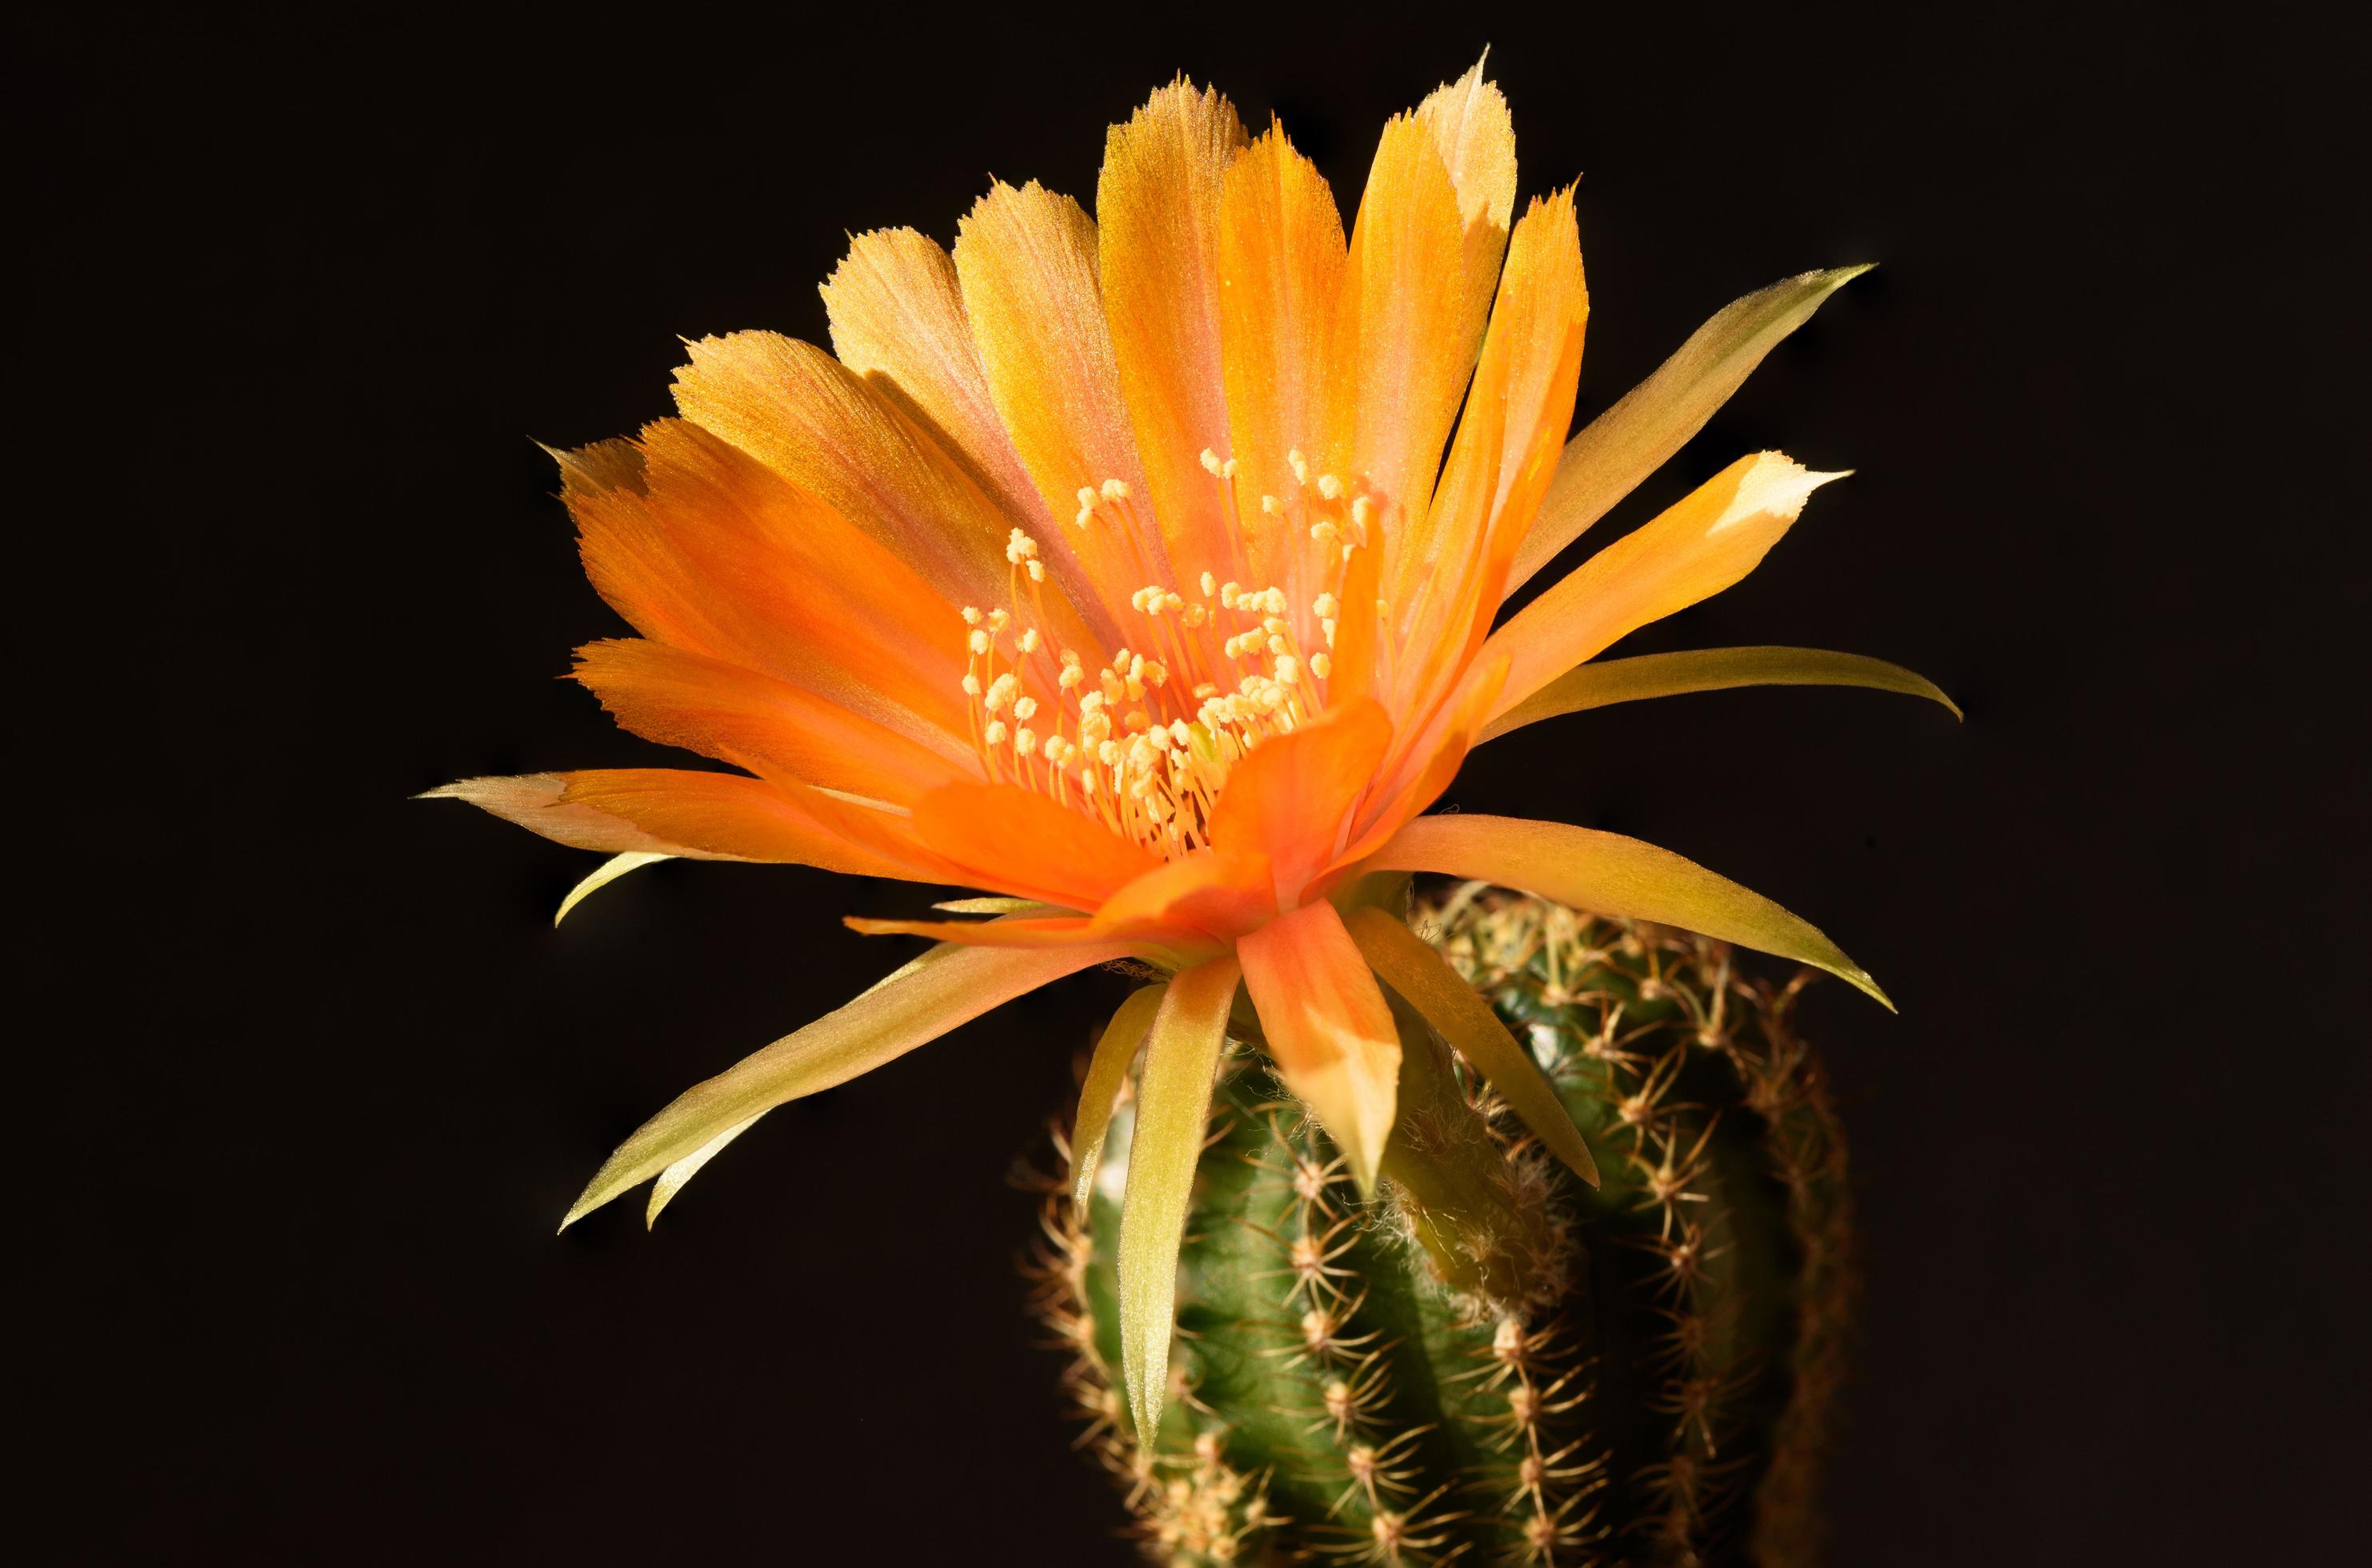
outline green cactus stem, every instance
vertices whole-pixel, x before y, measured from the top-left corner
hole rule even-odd
[[[1106,1134],[1100,1175],[1083,1206],[1059,1179],[1047,1183],[1034,1306],[1071,1356],[1064,1385],[1087,1423],[1083,1443],[1116,1476],[1150,1555],[1179,1565],[1290,1562],[1808,1565],[1820,1547],[1815,1490],[1852,1287],[1843,1144],[1815,1063],[1788,1023],[1806,974],[1776,989],[1737,972],[1723,944],[1466,887],[1416,923],[1532,1051],[1596,1155],[1604,1185],[1593,1191],[1545,1151],[1413,1012],[1402,1011],[1402,1107],[1376,1202],[1363,1204],[1325,1136],[1274,1080],[1253,1039],[1233,1043],[1223,1066],[1185,1243],[1168,1400],[1154,1448],[1138,1446],[1114,1378],[1119,1354],[1112,1249],[1132,1120],[1124,1104]]]

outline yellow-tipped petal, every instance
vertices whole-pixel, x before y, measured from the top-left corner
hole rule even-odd
[[[1859,687],[1927,698],[1962,718],[1961,711],[1941,689],[1915,672],[1883,660],[1842,652],[1780,646],[1751,646],[1669,653],[1583,664],[1544,686],[1493,720],[1482,732],[1478,744],[1539,720],[1622,703],[1686,693],[1762,685],[1819,685]]]
[[[555,929],[572,910],[593,892],[634,870],[674,857],[662,852],[629,851],[615,854],[577,884],[564,900],[552,918]]]
[[[1345,917],[1346,927],[1371,968],[1484,1076],[1552,1153],[1593,1188],[1600,1183],[1595,1161],[1568,1111],[1528,1051],[1517,1041],[1482,997],[1399,918],[1378,908],[1361,908]]]
[[[953,253],[967,316],[994,402],[1017,453],[1053,517],[1072,518],[1080,489],[1118,480],[1131,496],[1148,497],[1101,296],[1097,225],[1076,203],[1032,182],[1018,188],[998,182],[961,222]],[[1155,530],[1106,520],[1080,528],[1064,522],[1065,538],[1107,606],[1125,604],[1131,592],[1164,574],[1168,556]]]
[[[847,256],[820,291],[826,303],[834,354],[849,369],[876,381],[887,380],[913,412],[933,426],[986,491],[1017,519],[1051,533],[1057,519],[1046,512],[997,415],[966,316],[953,259],[936,241],[908,227],[870,232],[853,238]]]
[[[1499,700],[1504,713],[1567,670],[1593,656],[1628,633],[1726,589],[1748,575],[1801,513],[1810,492],[1845,474],[1815,472],[1780,453],[1767,452],[1740,459],[1649,523],[1600,550],[1494,632],[1485,646],[1507,654],[1511,666]]]
[[[1113,1111],[1130,1065],[1146,1038],[1168,989],[1166,983],[1144,987],[1131,994],[1115,1012],[1097,1043],[1081,1092],[1072,1139],[1072,1191],[1075,1204],[1087,1205]]]
[[[1512,118],[1506,99],[1496,84],[1484,78],[1487,52],[1457,82],[1440,87],[1420,105],[1415,117],[1428,130],[1448,172],[1457,195],[1463,231],[1462,254],[1468,331],[1478,342],[1490,311],[1508,237],[1517,180]]]
[[[1346,256],[1346,239],[1332,192],[1311,161],[1295,150],[1280,128],[1272,128],[1235,158],[1225,177],[1220,203],[1221,337],[1229,426],[1241,472],[1236,482],[1254,581],[1282,582],[1305,544],[1282,518],[1262,513],[1256,497],[1291,494],[1290,451],[1315,447],[1336,419],[1329,411],[1347,395],[1329,351]]]
[[[1221,355],[1220,203],[1224,174],[1246,137],[1234,108],[1214,90],[1194,88],[1181,78],[1157,92],[1127,123],[1110,129],[1096,203],[1101,291],[1121,388],[1133,423],[1153,507],[1173,560],[1233,579],[1243,574],[1237,536],[1221,488],[1198,461],[1202,451],[1233,452]]]
[[[1497,884],[1601,914],[1673,925],[1810,965],[1841,977],[1892,1010],[1894,1006],[1870,976],[1816,928],[1775,903],[1669,851],[1621,835],[1554,822],[1464,814],[1427,817],[1408,824],[1369,861],[1370,869],[1431,872]]]
[[[1340,478],[1359,477],[1389,519],[1398,507],[1404,527],[1425,514],[1455,416],[1476,360],[1482,324],[1469,310],[1463,257],[1464,231],[1457,192],[1431,133],[1413,113],[1392,120],[1383,134],[1350,239],[1335,333],[1331,340],[1331,371],[1349,384],[1331,404],[1336,427],[1312,459],[1321,466],[1342,463]]]
[[[1178,1260],[1196,1167],[1206,1134],[1210,1096],[1240,973],[1234,958],[1221,956],[1182,971],[1171,981],[1152,1021],[1131,1150],[1116,1259],[1118,1305],[1124,1380],[1139,1443],[1151,1449],[1166,1396],[1169,1353],[1174,1318]]]
[[[563,1229],[636,1184],[699,1152],[713,1140],[780,1104],[844,1082],[937,1037],[1002,1004],[1069,974],[1125,955],[1124,947],[1108,945],[1048,950],[936,947],[855,1000],[690,1089],[636,1131],[601,1167],[562,1222]]]
[[[646,1229],[655,1228],[656,1221],[673,1198],[693,1176],[758,1119],[753,1117],[720,1132],[692,1154],[668,1166],[655,1181],[648,1199],[645,1214]]]
[[[1401,1050],[1396,1025],[1366,962],[1332,905],[1320,901],[1280,917],[1238,942],[1245,985],[1257,1011],[1272,1059],[1286,1086],[1305,1102],[1341,1150],[1362,1192],[1372,1196],[1378,1169],[1396,1116]]]
[[[1871,268],[1866,265],[1801,273],[1735,301],[1706,322],[1655,373],[1567,443],[1552,484],[1516,557],[1506,590],[1512,594],[1696,434],[1775,344],[1806,321],[1831,294]]]

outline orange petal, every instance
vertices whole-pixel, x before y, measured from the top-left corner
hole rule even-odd
[[[1192,951],[1199,943],[1227,944],[1275,916],[1277,906],[1269,862],[1263,855],[1226,854],[1204,848],[1161,864],[1112,893],[1095,912],[1096,925],[1113,939],[1147,939],[1181,951]]]
[[[912,228],[895,228],[857,235],[831,277],[821,286],[835,356],[852,371],[894,389],[894,398],[937,436],[987,493],[1038,528],[1059,521],[1046,511],[997,415],[964,311],[954,263],[943,246]]]
[[[1469,324],[1463,226],[1456,189],[1431,132],[1415,115],[1401,115],[1385,128],[1351,238],[1329,373],[1348,378],[1353,398],[1344,429],[1342,412],[1321,457],[1347,482],[1365,484],[1381,513],[1388,536],[1405,533],[1428,509],[1437,467],[1474,361],[1481,323]]]
[[[1516,231],[1465,413],[1424,537],[1412,541],[1401,561],[1418,574],[1395,587],[1412,646],[1440,648],[1448,665],[1433,683],[1465,667],[1495,615],[1510,563],[1554,473],[1576,400],[1588,302],[1570,187],[1544,202],[1536,200]]]
[[[1237,944],[1245,985],[1256,1007],[1272,1058],[1288,1087],[1308,1106],[1341,1149],[1363,1192],[1370,1192],[1396,1113],[1401,1046],[1392,1016],[1362,956],[1331,905],[1321,900],[1282,916]]]
[[[1599,552],[1493,633],[1486,647],[1507,654],[1511,664],[1498,711],[1509,710],[1555,677],[1593,656],[1629,632],[1717,593],[1744,577],[1793,523],[1813,490],[1843,474],[1811,472],[1780,453],[1766,452],[1740,459],[1649,523]]]
[[[1264,859],[1269,865],[1277,907],[1288,909],[1301,900],[1309,884],[1335,860],[1346,818],[1374,780],[1392,740],[1392,724],[1380,704],[1367,698],[1332,704],[1323,717],[1261,745],[1233,767],[1222,789],[1210,823],[1211,844],[1222,854]]]
[[[1043,520],[1013,517],[986,494],[943,446],[896,407],[879,389],[818,348],[771,332],[745,331],[691,344],[691,362],[677,372],[676,401],[684,416],[740,447],[910,563],[946,602],[993,607],[1007,602],[1014,575],[1005,553],[1012,527]],[[1048,634],[1064,646],[1088,646],[1085,624],[1056,593],[1047,597]]]
[[[637,629],[658,642],[787,680],[926,744],[950,736],[968,745],[968,715],[959,685],[967,663],[960,628],[952,610],[903,561],[746,454],[696,426],[670,419],[646,427],[639,445],[618,443],[561,457],[566,502],[579,528],[581,553],[593,586]]]
[[[1169,579],[1166,556],[1155,529],[1097,520],[1081,528],[1071,521],[1080,509],[1077,492],[1117,480],[1128,489],[1139,525],[1150,505],[1100,296],[1096,226],[1076,203],[1032,183],[1017,189],[1000,182],[962,219],[954,253],[965,308],[995,406],[1050,513],[1060,519],[1108,608],[1124,606],[1134,589]]]
[[[1273,128],[1238,156],[1224,176],[1219,221],[1221,338],[1232,453],[1239,465],[1234,491],[1249,544],[1250,581],[1283,585],[1304,552],[1302,540],[1285,537],[1286,525],[1260,512],[1260,495],[1288,495],[1295,478],[1285,458],[1289,451],[1319,452],[1337,418],[1328,412],[1343,382],[1328,352],[1347,254],[1343,225],[1331,190],[1313,164],[1293,148],[1281,129]]]
[[[1072,514],[1050,515],[997,412],[964,308],[955,262],[941,245],[911,228],[859,234],[833,275],[822,287],[835,352],[841,362],[876,385],[910,417],[936,436],[983,491],[1032,533],[1063,591],[1094,630],[1099,648],[1124,642],[1117,621],[1102,615],[1100,602],[1061,526]]]
[[[1110,938],[1095,929],[1086,917],[962,921],[886,920],[843,916],[844,925],[866,935],[918,935],[962,946],[1046,948],[1110,943]]]
[[[427,792],[424,798],[459,798],[561,843],[612,854],[634,852],[701,858],[797,863],[843,873],[925,881],[945,880],[945,871],[918,851],[910,861],[876,845],[853,841],[835,818],[823,815],[812,790],[800,798],[762,780],[695,771],[634,769],[468,779]]]
[[[806,691],[762,674],[645,640],[610,640],[578,649],[576,678],[596,693],[622,727],[645,738],[702,752],[773,779],[786,778],[906,806],[931,787],[981,777],[977,753],[944,735],[936,747],[922,745]]]
[[[1246,138],[1235,110],[1215,91],[1198,91],[1181,79],[1157,92],[1126,125],[1110,129],[1097,195],[1101,293],[1118,372],[1154,508],[1173,562],[1191,574],[1205,570],[1230,581],[1246,575],[1221,482],[1200,464],[1203,450],[1224,456],[1231,450],[1221,351],[1219,245],[1219,209],[1223,174]]]
[[[1369,869],[1431,872],[1494,883],[1600,914],[1666,923],[1803,962],[1837,975],[1892,1008],[1873,980],[1821,933],[1775,903],[1671,852],[1624,836],[1559,823],[1474,815],[1424,817],[1405,826],[1369,863]]]
[[[1507,666],[1504,656],[1493,656],[1476,663],[1452,703],[1442,709],[1388,770],[1364,809],[1355,841],[1336,858],[1339,865],[1362,859],[1394,832],[1435,804],[1454,780],[1495,705]]]
[[[1515,141],[1509,107],[1498,87],[1482,76],[1487,55],[1457,82],[1436,88],[1415,111],[1430,134],[1457,191],[1463,234],[1462,256],[1466,292],[1466,331],[1479,340],[1485,316],[1490,312],[1503,253],[1507,246],[1517,183]]]
[[[1044,952],[936,947],[843,1006],[692,1087],[637,1130],[602,1166],[563,1221],[564,1228],[633,1187],[706,1148],[776,1105],[843,1083],[945,1033],[994,1007],[1073,972],[1125,955],[1115,946]]]
[[[1071,910],[1094,911],[1112,892],[1162,863],[1148,851],[1045,796],[1014,784],[949,784],[924,795],[914,807],[913,830],[924,843],[966,871],[959,882],[1039,899]]]

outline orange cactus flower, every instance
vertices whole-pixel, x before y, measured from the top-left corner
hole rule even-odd
[[[961,223],[952,253],[911,229],[864,234],[824,287],[834,352],[758,331],[695,343],[674,387],[679,416],[558,458],[590,580],[641,635],[583,647],[576,673],[627,729],[743,771],[630,769],[467,780],[437,791],[611,860],[578,891],[667,855],[786,863],[988,891],[937,919],[850,923],[939,944],[855,1001],[692,1089],[634,1135],[596,1176],[570,1219],[656,1176],[653,1214],[696,1168],[771,1106],[837,1084],[1059,977],[1125,957],[1166,977],[1129,998],[1099,1051],[1081,1114],[1081,1180],[1130,1060],[1147,1048],[1121,1241],[1134,1390],[1158,1387],[1178,1241],[1216,1059],[1243,991],[1276,1066],[1369,1185],[1393,1123],[1400,1041],[1378,977],[1435,1022],[1576,1169],[1589,1152],[1505,1031],[1424,946],[1356,894],[1372,874],[1443,873],[1703,932],[1875,984],[1817,929],[1672,853],[1602,831],[1478,815],[1425,817],[1473,746],[1533,720],[1624,699],[1761,681],[1854,683],[1942,696],[1907,670],[1841,655],[1765,647],[1589,663],[1623,634],[1738,581],[1830,479],[1774,452],[1748,456],[1495,625],[1508,596],[1690,436],[1768,349],[1857,270],[1805,274],[1729,307],[1648,382],[1567,445],[1588,306],[1571,187],[1517,206],[1508,107],[1480,66],[1387,126],[1347,236],[1328,185],[1278,129],[1250,138],[1226,99],[1179,81],[1110,134],[1094,215],[1040,185],[996,185]]]

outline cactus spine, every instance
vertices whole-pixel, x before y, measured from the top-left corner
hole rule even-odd
[[[1178,1564],[1358,1562],[1801,1565],[1818,1558],[1815,1487],[1851,1286],[1843,1146],[1816,1065],[1787,1023],[1802,977],[1777,990],[1737,973],[1723,944],[1466,888],[1417,923],[1531,1047],[1597,1154],[1604,1186],[1592,1192],[1552,1161],[1413,1015],[1403,1015],[1402,1114],[1378,1202],[1363,1205],[1323,1135],[1275,1083],[1252,1042],[1229,1050],[1185,1247],[1170,1393],[1155,1448],[1137,1445],[1111,1375],[1119,1358],[1111,1249],[1129,1121],[1116,1117],[1094,1198],[1080,1210],[1057,1180],[1046,1194],[1034,1305],[1071,1355],[1064,1385],[1088,1423],[1084,1443],[1117,1476],[1152,1557]]]

